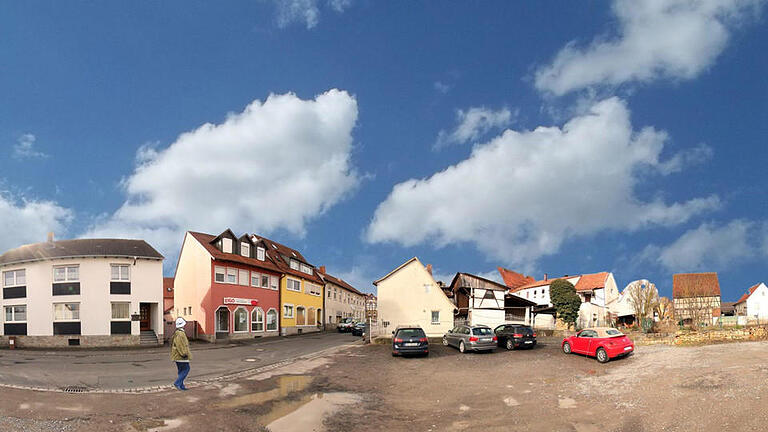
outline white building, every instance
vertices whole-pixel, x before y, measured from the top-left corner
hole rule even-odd
[[[48,242],[22,246],[0,255],[0,271],[2,275],[2,324],[0,336],[5,344],[12,335],[18,346],[104,346],[137,345],[143,342],[156,345],[163,342],[163,283],[162,266],[163,256],[143,240],[107,239],[86,239],[53,241],[51,234]]]
[[[379,324],[384,328],[384,334],[388,334],[399,325],[419,325],[429,337],[437,337],[442,336],[453,328],[455,307],[434,279],[431,273],[418,259],[414,257],[373,283],[378,288],[377,311]]]
[[[330,324],[332,328],[344,318],[348,317],[363,321],[365,317],[366,303],[366,296],[341,278],[337,278],[331,275],[327,274],[325,266],[319,266],[318,272],[325,283],[325,294],[326,292],[324,312],[326,316],[325,323]]]
[[[531,325],[531,308],[537,304],[513,294],[508,294],[508,289],[505,285],[474,275],[466,273],[457,273],[453,279],[449,287],[455,305],[457,309],[456,323],[465,323],[471,325],[484,325],[494,328],[503,324],[522,324]]]
[[[768,287],[762,282],[751,287],[734,305],[737,315],[760,319],[768,319]]]
[[[554,315],[546,315],[541,312],[552,307],[550,296],[550,285],[554,280],[563,279],[573,284],[582,302],[577,323],[577,327],[584,327],[600,325],[606,325],[607,305],[619,297],[614,275],[610,272],[600,272],[600,273],[577,275],[568,275],[556,278],[550,278],[545,275],[544,279],[531,282],[528,276],[523,284],[518,286],[510,286],[510,291],[523,298],[537,303],[539,307],[535,309],[534,327],[548,329],[555,328],[555,320]],[[508,286],[511,271],[499,268],[499,270]]]

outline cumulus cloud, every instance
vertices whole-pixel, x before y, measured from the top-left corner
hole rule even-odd
[[[457,126],[453,131],[449,132],[443,130],[439,132],[437,140],[434,147],[436,149],[452,144],[460,144],[478,140],[486,134],[493,130],[500,130],[510,125],[514,117],[518,115],[517,111],[514,113],[507,108],[503,108],[495,111],[484,107],[472,107],[467,110],[457,110],[456,114]]]
[[[570,42],[556,55],[551,64],[541,68],[535,73],[535,85],[539,90],[561,95],[584,88],[607,85],[613,86],[632,81],[645,82],[662,77],[689,79],[696,77],[712,64],[727,45],[731,31],[748,16],[755,16],[764,0],[614,0],[612,10],[618,22],[617,36],[601,35],[586,47],[579,47],[576,42]]]
[[[46,240],[48,232],[52,231],[60,235],[66,234],[67,228],[73,217],[73,212],[69,209],[63,207],[52,201],[42,200],[33,200],[15,197],[8,193],[0,193],[0,252],[25,244],[42,242]]]
[[[325,5],[336,12],[341,13],[352,5],[352,0],[327,0],[325,3],[318,0],[274,0],[275,7],[277,8],[277,18],[278,26],[282,28],[294,23],[303,23],[308,30],[316,27],[319,22],[321,13],[321,7]]]
[[[633,129],[626,104],[618,98],[610,98],[595,104],[588,113],[573,118],[562,127],[540,127],[532,131],[507,131],[485,144],[475,146],[469,158],[425,179],[411,179],[396,185],[388,196],[377,208],[364,236],[369,243],[390,242],[408,246],[431,242],[438,246],[466,243],[472,244],[489,257],[508,265],[529,265],[541,256],[556,253],[565,240],[606,230],[635,230],[651,225],[669,226],[684,222],[693,216],[719,206],[719,199],[715,196],[692,199],[688,201],[668,203],[659,198],[648,201],[639,200],[634,191],[641,178],[636,171],[642,167],[658,167],[667,134],[648,127],[637,131]]]
[[[13,147],[13,157],[17,159],[43,158],[47,158],[48,155],[35,149],[36,136],[32,134],[23,134],[18,138],[17,142]]]
[[[301,100],[295,94],[271,95],[264,102],[257,100],[248,105],[243,112],[229,115],[221,124],[206,124],[182,134],[166,149],[158,149],[153,145],[141,147],[137,155],[138,167],[123,183],[127,201],[115,212],[100,219],[84,236],[115,236],[147,239],[169,257],[178,251],[185,230],[196,230],[217,233],[228,227],[267,234],[280,228],[303,236],[306,223],[327,210],[351,193],[358,185],[359,177],[351,162],[353,144],[352,133],[358,114],[356,99],[345,91],[331,90],[311,100]]]
[[[735,264],[756,259],[761,254],[759,240],[760,224],[744,220],[735,220],[725,225],[719,225],[712,223],[703,223],[697,228],[687,231],[671,244],[664,246],[650,245],[644,249],[639,257],[638,261],[658,264],[670,271],[676,272],[697,271],[722,271]]]

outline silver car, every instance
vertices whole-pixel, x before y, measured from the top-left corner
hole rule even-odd
[[[459,325],[444,335],[443,340],[443,345],[448,346],[456,346],[462,354],[468,350],[475,351],[493,351],[497,345],[497,338],[490,327],[484,326],[477,326]]]

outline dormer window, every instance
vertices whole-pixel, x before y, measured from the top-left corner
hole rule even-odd
[[[300,270],[300,265],[298,261],[293,259],[290,259],[290,268],[294,270]]]
[[[258,247],[257,249],[256,258],[259,260],[264,261],[265,259],[265,249],[261,247]]]
[[[246,242],[241,242],[241,246],[240,251],[242,256],[246,257],[250,257],[250,244]]]
[[[223,238],[222,241],[222,251],[225,253],[232,253],[232,249],[233,245],[232,239],[228,238]]]
[[[302,263],[300,266],[300,271],[307,274],[312,274],[312,270],[310,266],[307,265]]]

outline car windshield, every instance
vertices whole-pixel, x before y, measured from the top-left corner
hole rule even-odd
[[[474,335],[482,336],[491,335],[492,335],[492,330],[489,328],[484,328],[480,327],[482,328],[474,328],[472,331]]]
[[[423,330],[419,329],[402,329],[398,331],[396,336],[400,338],[420,338],[425,337]]]
[[[623,336],[623,333],[615,329],[608,329],[604,332],[610,337]]]

